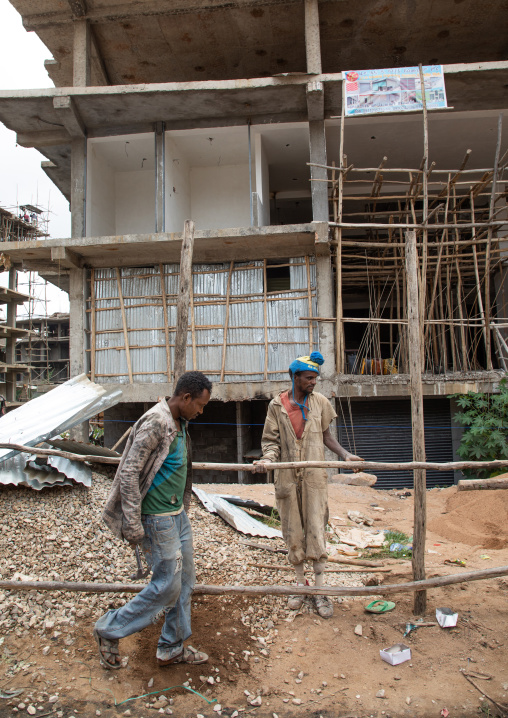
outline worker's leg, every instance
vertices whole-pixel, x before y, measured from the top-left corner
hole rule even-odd
[[[150,582],[143,590],[121,608],[109,611],[96,622],[95,629],[99,636],[112,640],[119,639],[139,631],[158,620],[162,612],[176,605],[181,592],[183,559],[180,529],[184,520],[188,523],[187,516],[183,513],[176,516],[159,517],[155,516],[143,516],[145,535],[143,547],[147,561],[153,571]]]
[[[331,600],[329,597],[321,595],[314,595],[314,602],[319,615],[324,618],[330,618],[333,614],[333,605]],[[315,577],[315,586],[320,587],[324,585],[324,570],[326,565],[324,561],[313,561],[313,566]]]
[[[288,596],[288,608],[291,610],[296,610],[300,609],[303,604],[306,595],[300,594]],[[304,586],[306,582],[305,578],[304,567],[304,562],[294,565],[295,572],[296,576],[296,582],[297,586]]]
[[[186,513],[179,514],[180,523],[181,569],[178,580],[181,588],[178,599],[172,607],[164,608],[165,620],[158,643],[157,656],[159,660],[170,660],[182,652],[184,642],[191,634],[191,596],[195,582],[195,573],[193,557],[193,545],[191,525]]]

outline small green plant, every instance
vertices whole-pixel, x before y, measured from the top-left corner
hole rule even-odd
[[[498,394],[490,394],[469,392],[465,395],[453,395],[448,398],[455,398],[460,410],[454,417],[455,421],[465,427],[457,453],[464,461],[487,461],[499,459],[508,459],[508,385],[505,377],[500,381]],[[465,469],[463,473],[468,478],[487,478],[501,472],[486,470]]]
[[[270,516],[266,516],[258,517],[258,520],[267,525],[273,528],[280,529],[280,516],[276,508],[274,507],[271,512]]]
[[[369,554],[369,558],[403,558],[403,559],[412,557],[412,549],[404,548],[390,552],[390,546],[393,544],[401,544],[405,546],[412,543],[412,538],[403,532],[392,530],[385,531],[385,540],[382,548],[373,551]]]

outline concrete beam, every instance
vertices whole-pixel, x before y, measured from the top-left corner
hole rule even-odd
[[[67,0],[68,4],[70,7],[72,14],[76,17],[84,17],[87,13],[87,8],[85,0]]]
[[[65,130],[43,130],[45,131],[23,132],[17,133],[16,137],[16,141],[20,146],[28,148],[41,148],[65,144],[69,144],[71,140],[69,133]]]
[[[81,19],[74,22],[73,57],[73,83],[74,87],[88,87],[91,83],[91,35],[89,23],[86,19]]]
[[[320,120],[324,120],[324,88],[323,83],[316,81],[308,83],[306,90],[307,103],[308,117],[309,121]]]
[[[320,167],[310,166],[311,178],[311,189],[313,216],[314,222],[329,222],[328,189],[327,182],[312,182],[313,179],[327,179],[327,170]],[[310,162],[322,165],[326,165],[326,147],[325,126],[323,120],[310,120],[309,125],[310,155]]]
[[[71,147],[71,233],[73,238],[80,238],[85,236],[86,232],[85,219],[86,215],[85,211],[86,191],[86,139],[73,139]]]
[[[83,261],[79,256],[67,248],[62,246],[61,246],[51,248],[51,260],[68,269],[81,269],[83,266]]]
[[[305,36],[306,52],[307,74],[321,74],[322,70],[320,36],[318,0],[304,0],[305,16]]]
[[[57,110],[68,133],[73,139],[86,137],[86,128],[76,106],[74,99],[69,96],[59,96],[53,98],[53,107]]]

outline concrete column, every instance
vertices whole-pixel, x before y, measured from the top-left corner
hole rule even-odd
[[[155,163],[156,195],[155,218],[155,232],[165,232],[165,126],[163,122],[157,122],[155,133]]]
[[[7,401],[12,402],[16,401],[16,371],[6,371],[5,397]],[[16,343],[16,339],[14,335],[8,335],[6,338],[6,364],[11,365],[15,363],[16,359],[16,354],[15,349]],[[9,302],[6,306],[6,324],[10,327],[16,327],[17,304],[14,302]],[[8,286],[9,289],[16,290],[16,269],[9,269]]]
[[[86,269],[69,269],[70,329],[69,345],[70,357],[70,374],[72,378],[87,371],[85,348],[85,314],[87,290]],[[88,442],[89,425],[87,421],[71,429],[72,438],[79,441]]]
[[[86,87],[91,85],[91,32],[89,24],[86,19],[74,20],[73,58],[73,85],[76,87]]]
[[[86,156],[87,142],[86,138],[72,139],[71,146],[71,236],[74,238],[80,238],[86,236]]]
[[[316,240],[315,244],[316,270],[317,312],[318,317],[334,317],[334,297],[331,255],[328,240],[328,223],[320,222],[316,224]],[[335,341],[335,322],[318,322],[319,346],[325,360],[321,373],[322,379],[334,379],[336,374]]]
[[[322,71],[319,22],[319,15],[318,0],[304,0],[305,4],[305,34],[306,52],[307,74],[320,74]]]
[[[326,141],[324,120],[309,120],[309,127],[310,151],[310,162],[319,164],[326,165]],[[328,187],[326,182],[315,182],[311,181],[311,192],[312,198],[313,220],[328,222],[329,218],[328,193]],[[311,179],[327,179],[327,170],[319,167],[311,167]]]

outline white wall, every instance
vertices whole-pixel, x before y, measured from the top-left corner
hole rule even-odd
[[[166,168],[165,175],[166,200],[165,217],[166,232],[183,232],[184,221],[191,218],[191,201],[190,170],[189,165],[182,151],[178,149],[176,144],[166,132],[165,143],[165,164]]]
[[[115,180],[113,170],[97,151],[95,146],[89,141],[87,159],[86,236],[110,236],[116,234],[115,229]]]
[[[196,222],[196,229],[210,229],[240,227],[250,226],[249,168],[248,164],[237,165],[212,166],[204,167],[192,167],[190,171],[191,203],[191,218]]]
[[[269,168],[262,136],[256,133],[254,145],[255,159],[255,187],[258,197],[258,226],[266,226],[270,224],[270,208],[269,185]]]
[[[125,172],[117,172],[115,176],[115,206],[116,234],[150,233],[155,231],[155,177],[153,169]]]

